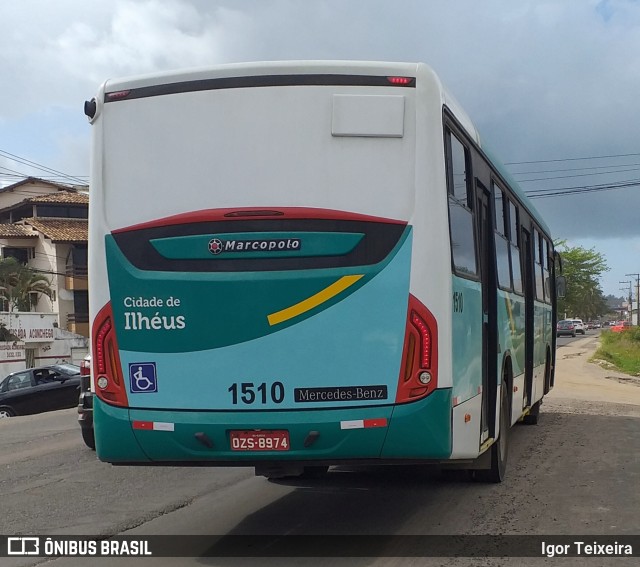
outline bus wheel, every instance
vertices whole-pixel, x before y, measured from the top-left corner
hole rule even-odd
[[[529,425],[536,425],[538,424],[541,402],[542,401],[537,401],[531,408],[530,412],[522,419],[522,423]]]
[[[93,428],[81,428],[81,434],[84,442],[87,447],[95,451],[96,448],[95,443],[94,431]]]
[[[510,425],[510,409],[509,398],[507,392],[507,382],[503,380],[503,385],[501,389],[500,426],[499,436],[497,440],[490,448],[490,469],[481,469],[472,471],[473,480],[478,482],[493,483],[497,483],[502,482],[505,476],[508,452],[508,441]]]

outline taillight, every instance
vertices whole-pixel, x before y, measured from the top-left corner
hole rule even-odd
[[[85,376],[90,375],[91,365],[91,363],[90,358],[86,358],[81,362],[80,367],[80,375]]]
[[[122,372],[113,322],[113,316],[110,302],[100,310],[94,321],[92,330],[93,344],[93,358],[95,391],[99,398],[110,404],[127,407],[128,403]]]
[[[390,84],[400,86],[411,86],[415,79],[413,77],[397,76],[390,76],[386,78]]]
[[[437,386],[437,322],[429,310],[411,294],[409,300],[404,346],[396,399],[396,403],[402,403],[414,401],[423,398],[435,390]]]
[[[116,100],[120,100],[125,98],[128,97],[131,92],[130,90],[123,90],[119,91],[116,91],[108,93],[106,93],[106,97],[109,101]]]

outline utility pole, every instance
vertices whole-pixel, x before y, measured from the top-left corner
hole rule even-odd
[[[628,294],[629,304],[632,311],[632,286],[631,288],[632,282],[630,281],[619,281],[620,284],[628,284],[629,288],[628,289],[629,296]],[[626,291],[626,288],[623,289]],[[622,289],[624,288],[619,288]]]
[[[634,274],[624,274],[627,276],[634,276],[636,279],[636,320],[635,324],[640,326],[640,274],[636,273]],[[632,315],[631,322],[633,325],[633,302],[631,308]]]

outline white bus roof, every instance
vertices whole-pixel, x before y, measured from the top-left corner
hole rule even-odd
[[[101,94],[126,90],[172,84],[224,78],[283,75],[320,74],[325,75],[346,75],[403,76],[416,77],[418,83],[431,82],[438,90],[442,104],[449,108],[471,139],[481,148],[503,178],[513,189],[525,207],[535,218],[543,230],[549,233],[548,228],[537,211],[518,184],[491,151],[482,145],[479,133],[470,118],[455,98],[445,87],[438,76],[430,66],[424,63],[411,62],[359,61],[335,60],[293,60],[291,61],[270,61],[224,64],[214,66],[179,70],[106,80],[102,85]]]

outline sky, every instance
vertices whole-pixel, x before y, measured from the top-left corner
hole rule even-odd
[[[89,173],[90,127],[83,113],[83,102],[93,97],[105,79],[176,69],[245,61],[308,59],[341,59],[426,62],[433,68],[472,118],[483,140],[506,165],[547,221],[554,238],[601,253],[610,269],[600,281],[604,294],[627,295],[629,275],[640,271],[640,0],[357,0],[116,0],[109,2],[78,0],[0,0],[0,186],[8,185],[27,175],[49,178],[62,174],[86,181]],[[67,177],[55,177],[56,181],[72,181]]]

